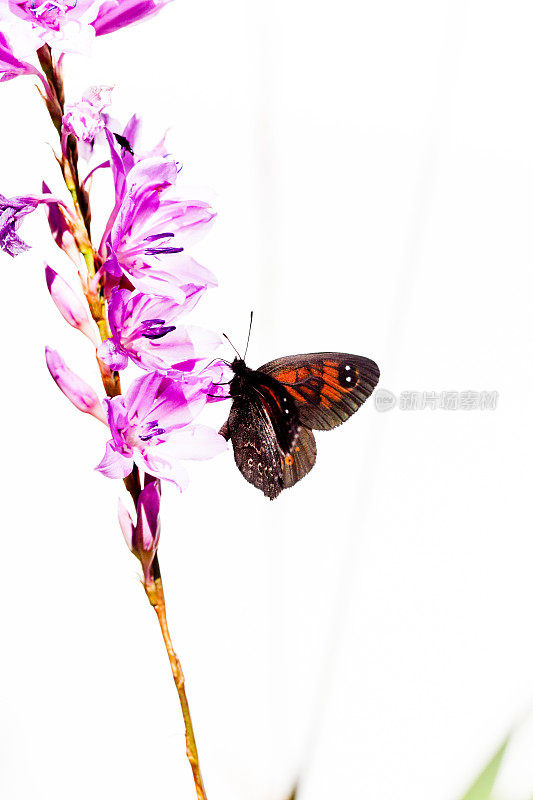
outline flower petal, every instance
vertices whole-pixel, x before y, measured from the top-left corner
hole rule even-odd
[[[119,29],[139,22],[146,18],[155,14],[165,5],[172,0],[111,0],[103,3],[93,24],[97,36],[106,35]]]
[[[118,514],[119,524],[129,549],[132,550],[133,546],[133,538],[134,526],[131,517],[120,498],[118,504]]]
[[[228,445],[225,439],[212,428],[199,424],[192,424],[173,433],[168,442],[158,448],[162,455],[172,462],[175,458],[193,460],[204,460],[209,459],[228,449]]]
[[[168,481],[176,485],[180,492],[184,491],[188,487],[189,481],[189,477],[186,470],[178,460],[170,461],[165,458],[159,456],[160,445],[156,448],[152,448],[150,452],[146,451],[143,453],[136,451],[134,457],[135,462],[140,469],[145,471],[149,474]]]
[[[112,338],[110,338],[99,344],[97,351],[98,358],[113,370],[119,371],[125,369],[128,364],[128,356],[123,353]]]
[[[114,479],[124,478],[131,473],[134,464],[133,457],[127,457],[120,454],[113,448],[113,444],[110,440],[106,445],[106,451],[102,460],[95,469],[100,472],[106,477]]]

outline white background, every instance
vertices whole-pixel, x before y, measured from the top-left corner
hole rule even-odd
[[[187,184],[210,187],[219,216],[214,229],[194,253],[221,281],[193,318],[244,342],[251,308],[256,316],[248,360],[253,367],[285,353],[338,349],[371,356],[382,369],[381,386],[392,391],[497,390],[497,411],[376,411],[372,400],[341,430],[317,435],[319,455],[313,474],[271,504],[242,480],[229,453],[192,469],[191,488],[182,496],[166,487],[161,555],[171,628],[184,670],[210,800],[283,800],[301,773],[301,799],[448,800],[458,797],[506,735],[529,712],[533,699],[531,482],[533,135],[533,8],[529,2],[304,2],[300,0],[175,2],[149,23],[98,40],[91,58],[65,60],[72,101],[90,84],[116,84],[114,114],[124,120],[135,110],[145,118],[147,146],[172,125],[170,140]],[[47,293],[41,266],[44,257],[69,280],[75,279],[71,264],[47,239],[40,211],[20,229],[33,251],[14,260],[2,255],[2,540],[0,698],[0,790],[6,799],[194,798],[177,701],[155,619],[115,520],[120,485],[94,472],[107,440],[103,426],[73,409],[52,383],[43,361],[44,344],[58,348],[72,367],[97,386],[97,373],[88,343],[61,320]],[[41,178],[61,187],[50,149],[55,136],[29,78],[1,85],[1,192],[8,196],[39,191]],[[533,768],[527,726],[521,728],[499,786],[503,800],[529,800],[533,791]],[[111,198],[105,180],[96,183],[95,216],[101,223]],[[204,419],[220,425],[228,409],[218,404]]]

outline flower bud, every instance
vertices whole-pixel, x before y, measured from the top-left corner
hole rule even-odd
[[[82,379],[67,367],[59,353],[51,348],[45,347],[46,363],[52,377],[59,388],[72,403],[77,408],[82,412],[90,414],[107,425],[107,416],[94,390]]]
[[[51,233],[56,243],[69,257],[78,266],[80,255],[76,246],[75,239],[61,207],[58,203],[45,204],[45,208]],[[51,194],[50,189],[43,180],[42,187],[43,195]]]
[[[56,306],[67,323],[81,331],[98,347],[99,342],[90,319],[88,311],[68,283],[49,266],[46,266],[45,270],[46,280],[49,292]]]
[[[159,479],[147,484],[140,494],[137,506],[137,521],[135,526],[130,515],[119,498],[118,517],[121,529],[127,544],[132,553],[138,558],[142,565],[146,584],[153,579],[152,564],[156,553],[160,535],[160,519],[159,514],[161,490]]]

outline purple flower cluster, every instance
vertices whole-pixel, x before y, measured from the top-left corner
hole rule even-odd
[[[119,372],[131,364],[143,371],[124,394],[104,400],[111,437],[98,470],[109,478],[125,478],[136,465],[150,475],[173,482],[182,490],[187,484],[187,476],[180,462],[185,459],[206,459],[226,450],[226,442],[217,432],[194,421],[206,403],[226,398],[228,374],[226,363],[213,357],[222,340],[212,331],[183,322],[209,288],[217,284],[213,275],[185,253],[185,246],[207,230],[215,215],[208,203],[182,198],[176,186],[179,171],[172,158],[151,153],[138,157],[128,141],[128,149],[116,145],[115,136],[107,136],[111,149],[109,164],[115,178],[115,202],[100,246],[102,265],[96,276],[108,299],[109,338],[98,345],[95,328],[83,303],[67,282],[50,267],[45,268],[48,289],[63,318],[96,345],[101,369]],[[19,216],[33,210],[39,202],[46,202],[50,208],[49,223],[56,242],[68,253],[72,242],[63,234],[67,226],[56,199],[47,193],[40,198],[2,199],[11,249],[25,249],[24,243],[16,244],[13,228]],[[78,409],[104,420],[102,405],[91,388],[66,366],[56,351],[47,350],[47,361],[51,374],[61,390]],[[132,142],[136,144],[138,124],[134,119],[127,128]]]
[[[79,271],[84,298],[50,266],[45,267],[46,284],[57,309],[68,324],[85,335],[94,348],[107,396],[102,402],[93,388],[67,366],[58,352],[46,347],[46,363],[55,383],[77,409],[103,422],[111,433],[97,471],[110,478],[126,478],[136,466],[145,473],[144,488],[137,493],[137,520],[135,524],[122,504],[119,508],[119,521],[129,547],[142,564],[148,582],[159,537],[160,479],[168,480],[183,491],[189,481],[181,461],[209,459],[226,449],[226,440],[213,429],[197,423],[197,417],[207,403],[226,398],[229,375],[226,363],[213,357],[222,340],[215,332],[187,323],[187,317],[208,290],[218,284],[214,275],[191,256],[187,249],[208,231],[216,215],[209,203],[190,196],[180,186],[181,167],[168,152],[164,138],[148,152],[140,147],[140,120],[134,115],[123,129],[108,115],[112,86],[93,86],[85,92],[79,102],[58,105],[58,86],[27,60],[46,43],[57,53],[87,51],[92,40],[156,14],[169,0],[4,0],[0,4],[0,82],[24,75],[38,76],[44,86],[46,105],[60,110],[52,119],[60,131],[62,166],[71,172],[73,152],[87,160],[103,145],[106,156],[77,186],[88,211],[88,190],[95,171],[109,169],[114,185],[114,198],[97,253],[88,238],[86,220],[79,208],[69,207],[43,184],[43,194],[9,198],[0,195],[0,249],[14,257],[30,249],[17,232],[23,218],[44,203],[53,240],[80,269],[80,253],[89,258],[89,274]],[[120,395],[118,375],[131,365],[138,373]],[[61,81],[61,61],[54,66]]]
[[[212,430],[193,422],[206,403],[223,398],[227,371],[224,363],[212,357],[221,342],[219,335],[200,327],[183,323],[210,286],[216,286],[216,277],[188,254],[184,249],[206,233],[216,215],[208,203],[183,196],[179,189],[180,168],[167,152],[163,141],[147,152],[140,151],[138,118],[133,117],[119,136],[105,128],[115,189],[115,201],[100,244],[101,269],[99,276],[107,295],[110,336],[98,347],[98,357],[110,370],[119,371],[132,364],[147,373],[134,381],[124,395],[106,401],[111,437],[98,471],[109,477],[126,477],[135,463],[149,474],[172,481],[183,490],[188,481],[179,462],[183,459],[202,459],[212,457],[226,448],[225,440]]]
[[[64,319],[96,345],[101,372],[110,375],[132,365],[146,373],[135,379],[125,393],[104,401],[111,436],[98,470],[109,478],[125,478],[136,465],[154,477],[169,480],[183,490],[188,481],[180,460],[209,458],[226,449],[226,441],[213,430],[193,422],[206,404],[227,397],[228,367],[213,356],[222,341],[215,332],[187,323],[187,315],[193,310],[209,288],[218,285],[214,275],[190,256],[185,249],[208,231],[216,215],[208,203],[186,196],[179,188],[181,168],[167,152],[164,140],[147,153],[139,150],[139,120],[134,116],[120,135],[110,132],[108,115],[103,115],[98,126],[110,156],[99,167],[111,170],[116,194],[99,248],[100,267],[92,281],[85,281],[85,296],[94,300],[102,288],[106,299],[109,336],[100,343],[87,306],[65,280],[47,265],[46,280],[50,295]],[[0,195],[0,246],[13,257],[29,248],[16,233],[22,218],[44,203],[47,209],[49,225],[56,243],[71,257],[75,221],[72,212],[43,185],[43,195],[8,199]],[[47,361],[51,374],[61,390],[77,408],[103,420],[104,410],[93,390],[65,365],[58,353],[47,350]],[[84,95],[82,113],[74,105],[64,119],[64,135],[74,135],[84,140],[85,116],[95,121],[86,105],[99,116],[108,102],[108,91],[95,88]]]

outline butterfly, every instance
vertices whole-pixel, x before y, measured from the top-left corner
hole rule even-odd
[[[316,459],[316,444],[313,430],[329,430],[343,423],[356,412],[373,391],[379,380],[379,369],[375,362],[367,358],[346,353],[326,352],[282,357],[266,363],[257,370],[250,369],[242,358],[236,357],[231,365],[234,375],[229,384],[229,394],[233,401],[229,417],[219,433],[232,443],[235,462],[245,479],[259,489],[271,500],[303,478],[314,466]]]

